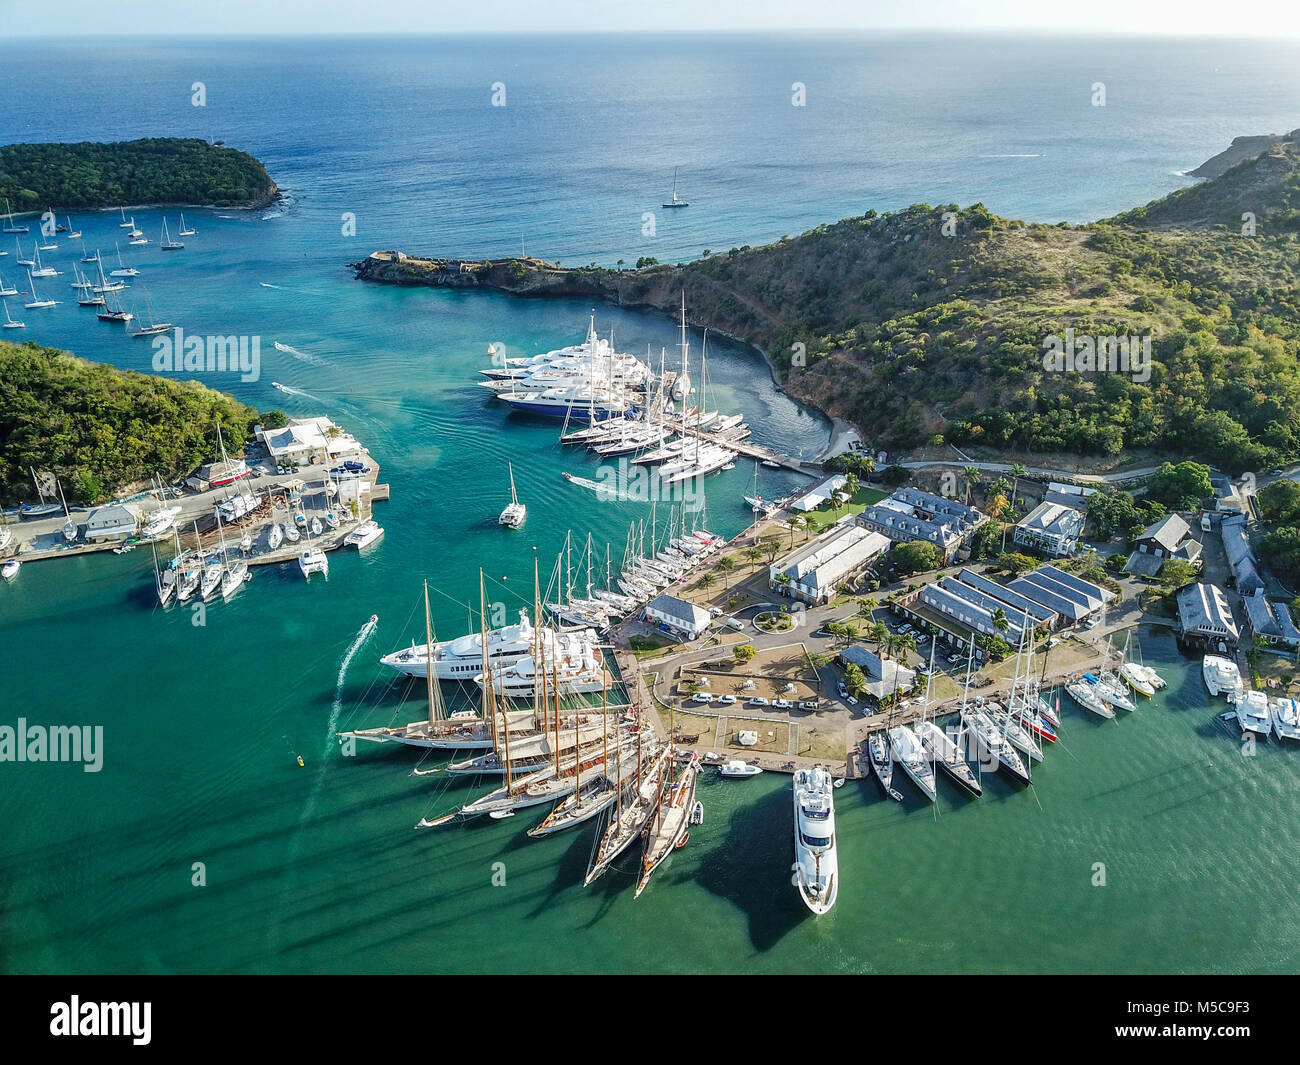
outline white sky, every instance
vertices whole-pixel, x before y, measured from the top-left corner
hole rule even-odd
[[[233,0],[194,4],[175,0],[0,0],[0,42],[13,37],[294,34],[641,31],[768,31],[785,29],[994,30],[1268,37],[1300,37],[1300,4],[1292,0],[959,0],[474,0],[466,4],[439,0]]]

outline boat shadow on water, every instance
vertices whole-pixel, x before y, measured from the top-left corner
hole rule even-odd
[[[790,783],[787,777],[781,776],[784,785],[755,800],[739,806],[730,815],[725,836],[715,837],[703,854],[696,879],[702,888],[729,902],[747,916],[750,941],[759,953],[772,949],[791,931],[815,917],[801,901],[791,878],[794,855]]]

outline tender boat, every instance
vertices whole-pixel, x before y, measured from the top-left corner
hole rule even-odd
[[[756,776],[763,772],[762,767],[740,760],[732,760],[718,767],[718,776],[726,778],[746,778]]]
[[[794,774],[793,785],[794,840],[795,850],[795,884],[804,903],[816,915],[826,914],[835,904],[839,888],[832,777],[827,770],[819,766],[812,769],[800,769]]]
[[[1268,736],[1272,728],[1272,718],[1266,693],[1252,688],[1236,703],[1235,711],[1238,723],[1244,732],[1251,732],[1264,737]]]
[[[17,576],[21,567],[21,563],[17,558],[12,558],[4,562],[3,566],[0,566],[0,576],[6,581],[13,581]]]

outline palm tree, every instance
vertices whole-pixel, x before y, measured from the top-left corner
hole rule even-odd
[[[794,529],[803,527],[806,523],[805,519],[798,515],[793,515],[787,520],[786,524],[791,533],[790,542],[791,549],[793,548],[794,538]]]
[[[971,506],[971,497],[972,489],[980,483],[980,471],[974,466],[964,467],[963,474],[966,490],[966,504]]]
[[[887,624],[883,622],[874,622],[870,627],[870,633],[868,638],[875,643],[878,653],[881,647],[890,636],[891,632]]]
[[[1002,608],[999,607],[994,609],[991,616],[992,622],[995,629],[998,633],[1004,634],[1009,632],[1010,624]]]
[[[1014,508],[1016,502],[1016,498],[1019,478],[1027,473],[1027,468],[1023,465],[1019,463],[1014,463],[1011,468],[1011,472],[1013,477],[1012,496],[1012,503]]]
[[[852,620],[841,623],[840,633],[842,637],[845,641],[846,645],[861,639],[862,635],[862,629]]]
[[[844,475],[843,491],[846,492],[850,500],[860,488],[860,481],[857,475],[850,471]]]
[[[711,571],[706,571],[700,578],[696,586],[707,591],[710,587],[716,583],[716,579]]]
[[[730,588],[729,577],[732,572],[737,568],[737,564],[733,556],[728,555],[720,558],[716,564],[716,568],[724,573],[728,578],[726,585],[727,591]]]
[[[752,564],[752,568],[756,568],[759,561],[763,555],[763,550],[756,545],[752,545],[745,549],[745,554]]]

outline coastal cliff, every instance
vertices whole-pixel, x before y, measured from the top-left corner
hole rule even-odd
[[[1050,456],[1065,453],[1083,462],[1112,465],[1128,452],[1144,451],[1206,459],[1232,470],[1262,469],[1300,459],[1300,285],[1292,262],[1300,217],[1300,144],[1268,138],[1260,154],[1242,159],[1216,177],[1116,217],[1081,226],[1036,224],[998,217],[982,206],[919,205],[881,215],[872,210],[760,248],[741,247],[676,266],[654,264],[636,269],[570,268],[531,257],[472,262],[380,251],[353,266],[357,278],[385,283],[491,289],[523,297],[578,297],[675,313],[684,292],[691,324],[705,325],[765,352],[789,395],[861,428],[863,439],[889,451],[951,445],[988,455]],[[1055,367],[1044,362],[1044,343],[1067,334],[1092,338],[1147,338],[1154,357],[1145,368]],[[1255,222],[1243,229],[1243,211]]]

